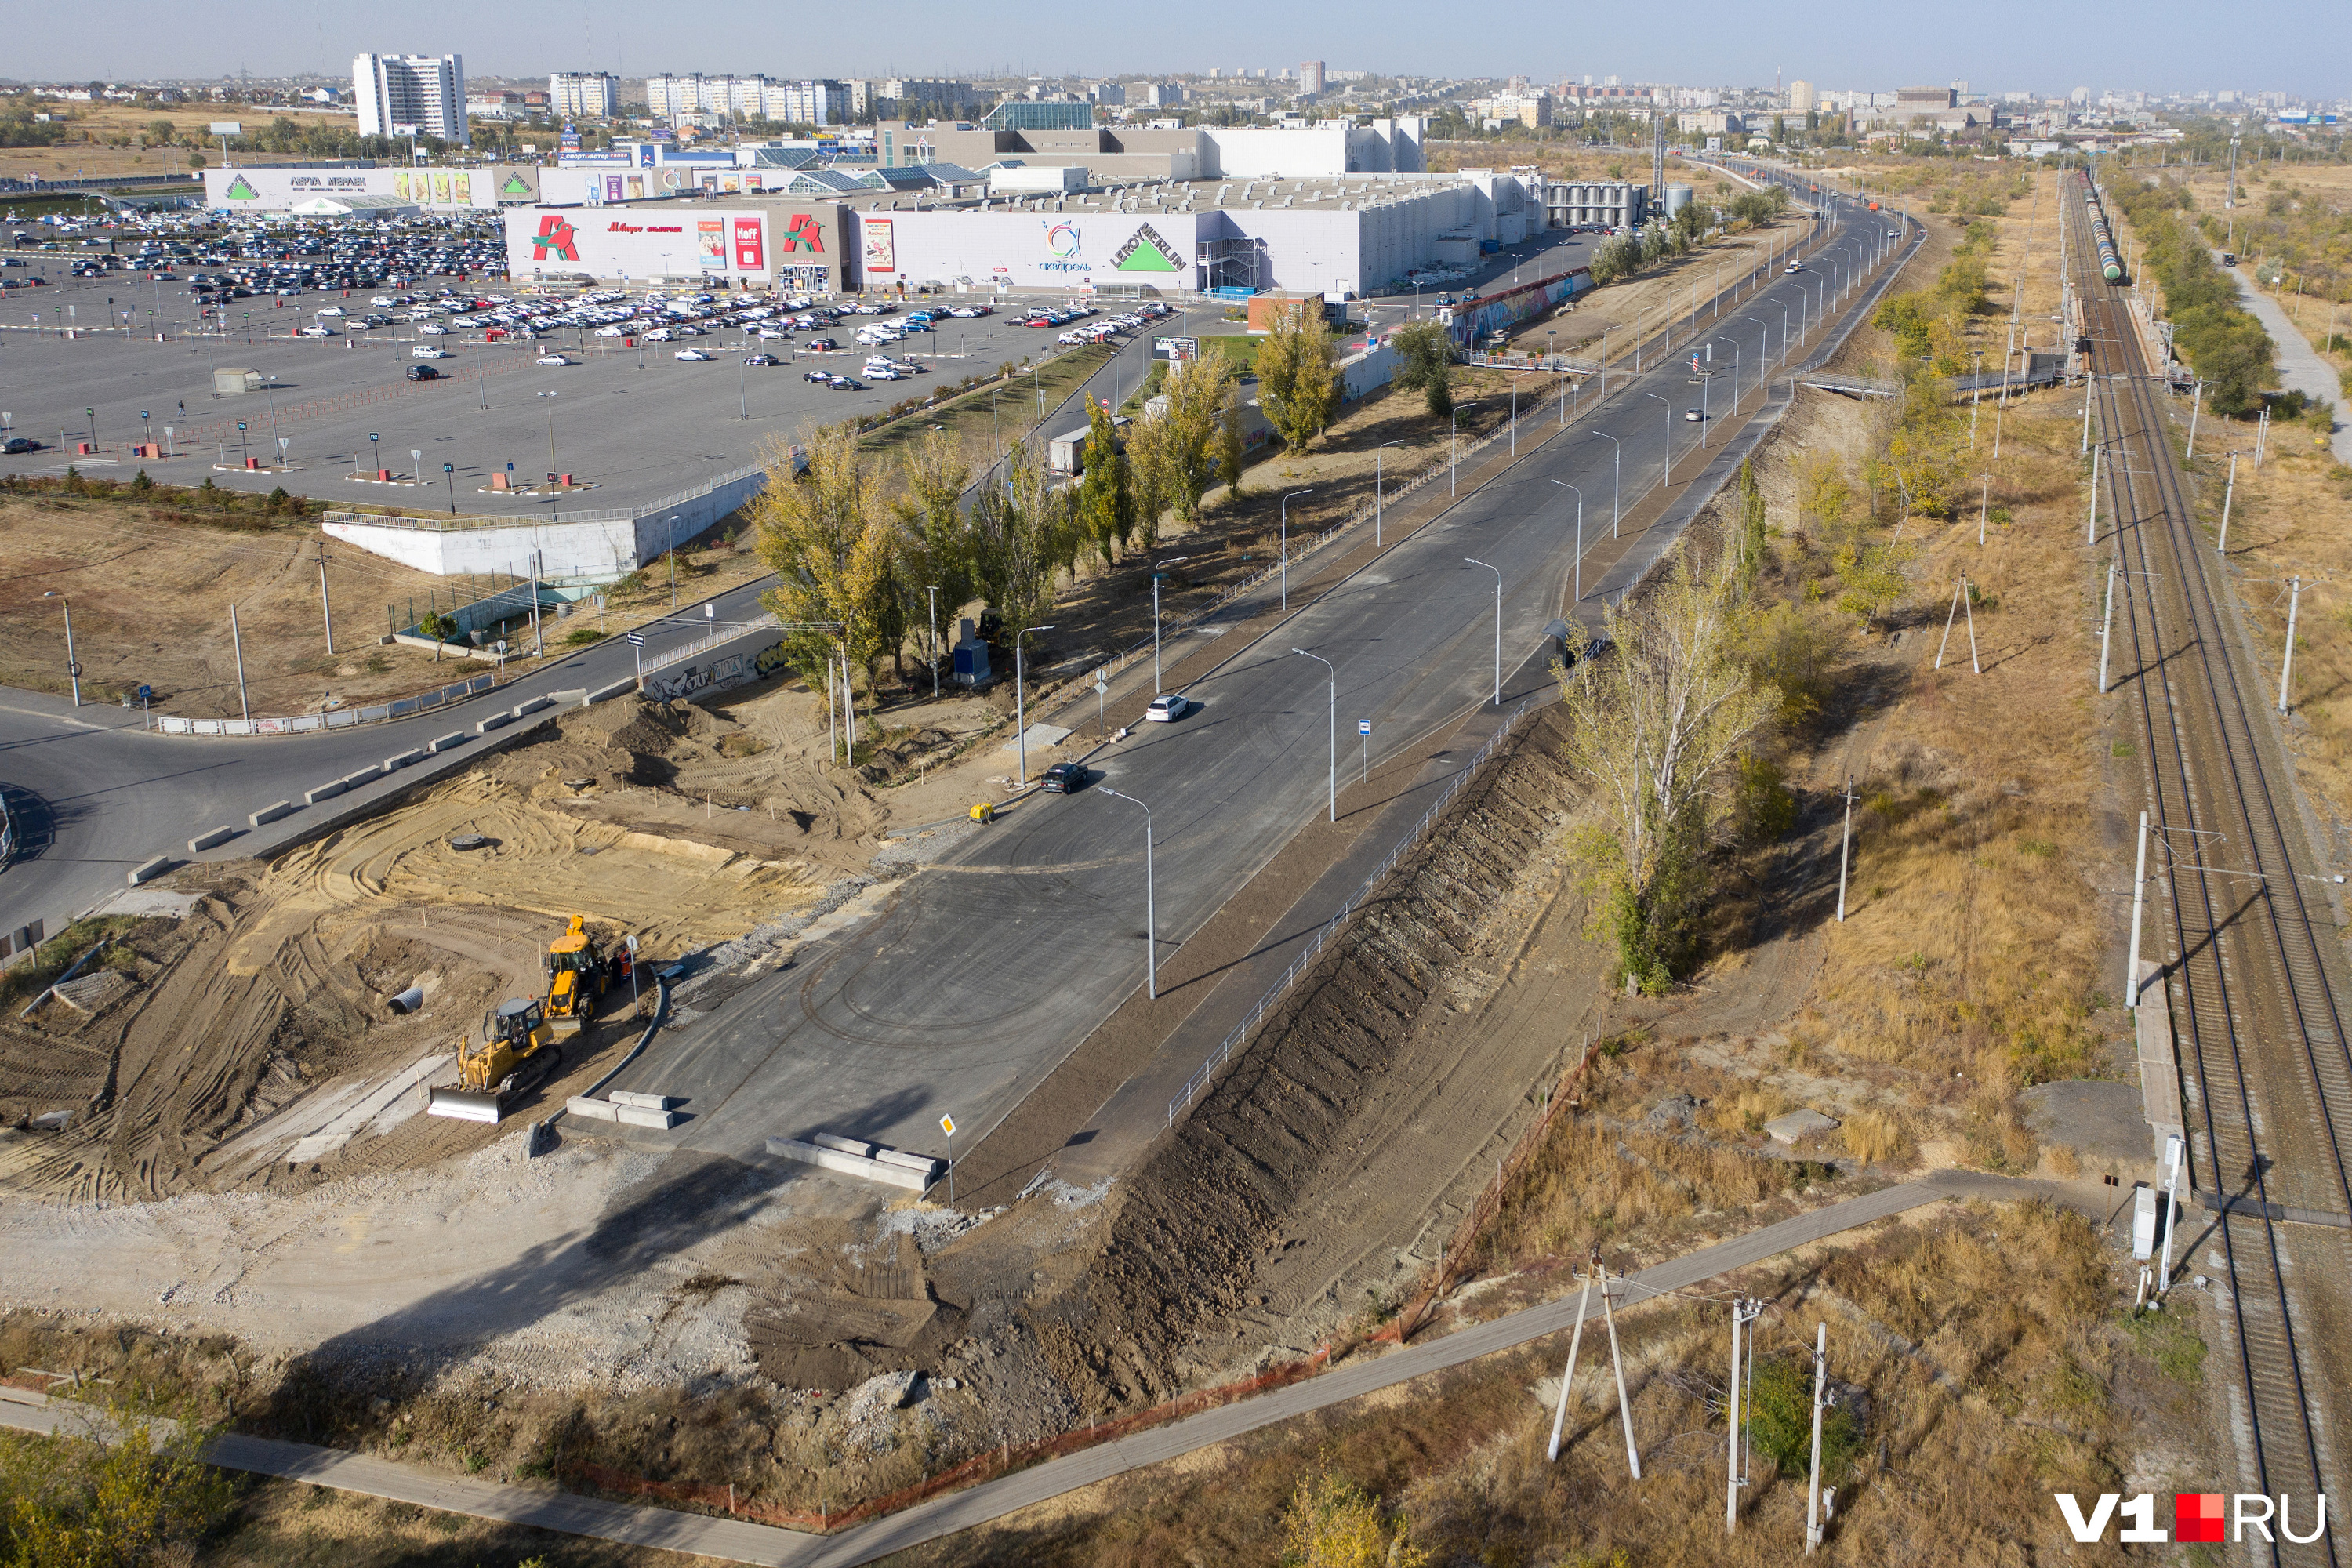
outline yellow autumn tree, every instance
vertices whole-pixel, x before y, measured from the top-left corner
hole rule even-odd
[[[1378,1500],[1338,1474],[1325,1472],[1300,1481],[1285,1513],[1283,1568],[1425,1568],[1429,1556],[1409,1542],[1406,1521],[1400,1515],[1392,1525],[1382,1517]]]

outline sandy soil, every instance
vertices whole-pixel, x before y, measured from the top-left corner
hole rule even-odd
[[[44,105],[44,111],[77,114],[68,126],[68,140],[54,147],[0,148],[0,177],[58,179],[84,175],[121,175],[186,172],[191,147],[139,147],[136,143],[159,118],[173,121],[175,136],[198,142],[209,162],[218,163],[218,142],[206,146],[205,126],[214,120],[233,119],[256,132],[281,114],[300,123],[356,123],[348,116],[284,109],[264,110],[249,106],[201,104],[144,109],[112,103]],[[271,154],[237,153],[236,163],[257,164],[301,161]],[[133,142],[121,148],[109,144],[119,137]]]

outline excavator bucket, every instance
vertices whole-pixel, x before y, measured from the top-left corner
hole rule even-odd
[[[501,1098],[497,1091],[472,1091],[454,1087],[432,1088],[427,1107],[430,1115],[489,1123],[499,1122],[504,1117]]]

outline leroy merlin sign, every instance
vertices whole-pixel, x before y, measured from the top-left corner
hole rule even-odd
[[[1149,223],[1139,226],[1125,243],[1112,253],[1112,265],[1115,270],[1132,273],[1178,273],[1187,269],[1189,262]]]

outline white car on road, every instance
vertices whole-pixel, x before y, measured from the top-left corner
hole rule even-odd
[[[1170,722],[1181,718],[1194,706],[1189,698],[1180,693],[1166,693],[1155,698],[1146,710],[1145,717],[1148,721]]]
[[[430,335],[447,335],[448,328],[436,323],[425,323],[418,326],[417,330],[420,334]]]
[[[698,349],[688,348],[677,351],[673,354],[675,360],[689,362],[708,362],[713,357],[708,353]]]
[[[448,357],[446,351],[434,345],[426,344],[418,344],[412,349],[412,357],[421,360],[439,360]]]
[[[566,355],[560,353],[552,353],[539,357],[535,363],[541,366],[565,367],[572,363]]]

